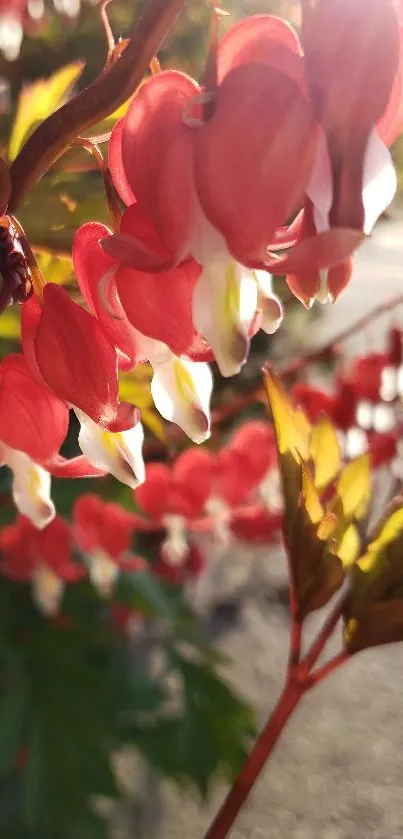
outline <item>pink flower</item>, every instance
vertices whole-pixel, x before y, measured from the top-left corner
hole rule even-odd
[[[71,301],[67,293],[59,286],[48,284],[44,290],[44,306],[42,311],[34,298],[24,304],[22,312],[22,338],[25,359],[36,379],[51,389],[65,406],[73,408],[80,422],[81,428],[78,441],[88,463],[96,470],[113,474],[117,479],[133,487],[144,479],[144,465],[142,455],[143,431],[139,418],[140,412],[134,406],[118,401],[118,357],[114,346],[110,343],[97,319],[77,304]],[[68,464],[54,463],[51,468],[54,474],[67,474]]]
[[[133,516],[116,503],[104,503],[98,496],[91,494],[81,495],[75,504],[73,514],[73,533],[75,541],[85,555],[90,579],[101,595],[108,598],[111,594],[120,571],[132,572],[143,570],[145,566],[144,560],[140,557],[133,555],[131,551],[134,528]]]
[[[27,518],[20,516],[14,524],[0,530],[0,548],[2,559],[0,563],[0,570],[6,576],[15,581],[31,581],[34,599],[39,608],[48,616],[53,616],[58,613],[65,585],[80,580],[86,573],[84,568],[73,561],[70,527],[64,519],[57,517],[43,530],[38,530]]]

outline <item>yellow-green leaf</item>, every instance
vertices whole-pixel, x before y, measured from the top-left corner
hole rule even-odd
[[[17,305],[6,309],[0,316],[0,339],[16,340],[20,340],[20,307]]]
[[[383,551],[400,537],[403,532],[403,507],[391,513],[392,514],[384,523],[377,538],[369,544],[367,553],[359,559],[359,566],[363,571],[367,571],[371,570],[381,551]]]
[[[302,477],[301,496],[305,506],[306,511],[311,522],[315,524],[319,522],[323,517],[324,511],[319,499],[319,497],[315,487],[313,479],[306,464],[301,460]]]
[[[305,461],[309,461],[309,439],[311,428],[309,423],[303,412],[292,404],[278,376],[269,370],[265,370],[265,379],[269,401],[274,423],[277,443],[280,454],[290,452],[295,460],[299,461],[299,456]]]
[[[337,498],[340,502],[344,519],[349,520],[354,517],[357,518],[362,518],[367,511],[370,498],[371,487],[370,484],[370,466],[368,454],[364,454],[347,464],[343,469],[338,480],[336,492],[337,492]]]
[[[74,278],[74,273],[72,259],[67,256],[58,256],[51,252],[43,252],[35,253],[39,266],[46,282],[50,282],[62,285],[68,284]]]
[[[318,490],[322,490],[326,488],[337,475],[341,466],[341,456],[340,447],[336,431],[328,418],[324,416],[318,422],[312,429],[310,441],[310,449],[311,455],[315,468],[315,485]]]
[[[9,143],[8,155],[10,160],[14,160],[22,147],[37,126],[59,107],[63,104],[82,72],[84,65],[80,60],[66,65],[46,79],[41,79],[23,87],[19,97],[16,114]]]
[[[357,528],[354,524],[350,524],[346,529],[342,535],[339,542],[335,547],[335,552],[341,561],[344,568],[347,568],[355,562],[359,554],[361,544],[361,540]]]

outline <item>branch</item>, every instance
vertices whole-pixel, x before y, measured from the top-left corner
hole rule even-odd
[[[274,747],[288,720],[304,693],[304,688],[295,681],[286,686],[271,716],[267,722],[241,772],[223,804],[217,816],[205,835],[204,839],[225,839],[236,817],[243,805]]]
[[[11,167],[12,189],[9,208],[13,213],[21,203],[27,193],[41,178],[72,142],[99,121],[111,114],[133,94],[141,81],[153,57],[184,6],[186,0],[148,0],[147,8],[143,17],[133,28],[131,36],[119,59],[111,64],[97,79],[43,122],[26,142]]]
[[[332,610],[329,614],[317,636],[305,656],[301,664],[303,671],[307,676],[317,661],[330,637],[337,625],[343,613],[346,598],[345,593],[337,602]]]
[[[372,321],[392,310],[398,306],[403,304],[403,293],[383,302],[357,320],[354,324],[347,327],[343,330],[334,338],[317,349],[311,350],[290,362],[278,371],[281,377],[289,377],[294,375],[301,370],[313,363],[320,360],[328,355],[330,351],[338,345],[368,326]]]
[[[352,655],[343,650],[315,671],[306,679],[305,684],[307,690],[315,686],[348,660]]]

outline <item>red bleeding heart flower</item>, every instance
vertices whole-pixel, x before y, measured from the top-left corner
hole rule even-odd
[[[191,304],[194,287],[200,272],[199,266],[191,259],[179,266],[167,268],[160,265],[153,271],[148,256],[151,246],[166,261],[166,254],[156,232],[142,214],[138,205],[134,204],[123,216],[120,237],[125,237],[122,250],[121,240],[109,235],[108,229],[98,224],[83,225],[76,235],[73,248],[74,263],[81,290],[87,303],[96,316],[107,338],[118,348],[120,368],[129,369],[147,358],[153,366],[152,394],[156,406],[164,418],[175,422],[196,442],[201,442],[210,435],[209,405],[212,387],[212,379],[209,367],[202,361],[212,353],[193,327]],[[128,254],[133,242],[143,261],[148,271],[131,267],[132,251]],[[140,238],[128,237],[128,228]],[[100,247],[100,240],[105,244],[106,250]]]
[[[120,402],[118,398],[118,361],[116,351],[96,318],[77,304],[71,301],[63,289],[50,283],[44,290],[44,307],[42,311],[34,298],[24,304],[22,314],[22,336],[24,355],[33,375],[37,377],[38,381],[52,389],[63,402],[74,409],[81,426],[78,442],[87,460],[83,463],[71,464],[55,462],[51,464],[53,474],[68,475],[68,471],[90,464],[98,472],[109,472],[122,482],[134,488],[144,479],[144,467],[142,449],[144,434],[139,418],[140,411],[130,404]]]
[[[81,495],[75,504],[73,514],[73,533],[76,542],[85,555],[91,581],[102,596],[109,597],[112,593],[117,578],[121,570],[128,572],[141,571],[146,567],[143,558],[132,555],[131,546],[134,529],[134,523],[133,516],[116,503],[104,503],[98,496],[91,494]]]
[[[306,14],[304,21],[304,60],[309,91],[315,117],[321,128],[315,163],[307,192],[304,226],[300,229],[297,244],[293,252],[281,260],[277,270],[288,274],[288,283],[293,293],[308,306],[316,299],[322,302],[335,301],[351,276],[350,256],[394,197],[397,184],[395,170],[387,148],[403,127],[403,32],[393,0],[379,0],[369,16],[367,0],[317,0]]]
[[[276,242],[277,230],[300,205],[309,179],[315,152],[316,131],[306,91],[300,47],[297,36],[285,22],[264,15],[241,22],[223,38],[218,51],[218,86],[211,103],[211,92],[202,90],[192,78],[175,71],[165,71],[148,80],[138,92],[121,124],[116,128],[110,144],[110,167],[118,192],[129,205],[135,199],[152,222],[175,265],[191,256],[203,267],[192,298],[193,324],[211,346],[222,373],[228,376],[237,372],[248,356],[250,333],[257,312],[261,311],[263,329],[274,332],[282,318],[281,305],[272,295],[269,279],[264,271],[254,271],[266,262],[270,245]],[[115,240],[123,255],[129,253],[127,232]],[[134,245],[131,250],[132,267],[144,265],[144,254],[139,257]],[[206,101],[212,105],[208,119],[204,120],[203,105]]]
[[[72,555],[72,542],[69,524],[62,518],[57,516],[44,530],[38,530],[27,518],[20,516],[14,524],[0,530],[0,572],[14,581],[29,581],[32,587],[34,600],[40,609],[48,616],[54,616],[59,610],[65,585],[80,580],[86,573],[85,568],[74,562]]]

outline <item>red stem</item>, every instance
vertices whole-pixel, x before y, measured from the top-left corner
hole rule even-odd
[[[310,672],[335,628],[343,610],[344,597],[336,604],[304,659],[300,660],[302,624],[296,617],[296,604],[291,590],[290,603],[290,612],[292,620],[289,661],[286,684],[275,708],[253,748],[244,766],[222,805],[216,817],[205,835],[204,839],[225,839],[244,804],[254,784],[270,756],[287,722],[304,694],[345,662],[349,657],[349,653],[344,650],[313,672]]]
[[[302,674],[306,675],[312,670],[334,630],[342,615],[345,602],[345,594],[341,599],[337,602],[325,621],[322,627],[301,663]]]
[[[305,681],[306,688],[309,689],[313,687],[333,672],[350,658],[350,654],[343,650],[311,674]]]
[[[9,204],[9,211],[13,213],[22,202],[26,194],[43,176],[76,137],[85,134],[93,125],[112,113],[132,95],[142,80],[152,58],[155,54],[185,5],[185,0],[148,0],[143,16],[134,26],[131,34],[118,60],[115,61],[88,86],[44,121],[34,132],[26,142],[11,166],[12,192]]]
[[[79,137],[71,144],[81,147],[90,153],[94,158],[103,179],[105,192],[108,206],[111,226],[114,232],[119,232],[120,227],[121,213],[117,195],[108,166],[99,147],[94,142],[87,138]]]
[[[295,681],[287,683],[273,712],[258,739],[238,778],[230,791],[219,812],[205,835],[205,839],[225,839],[236,817],[243,805],[274,747],[288,720],[303,695],[305,688]]]

